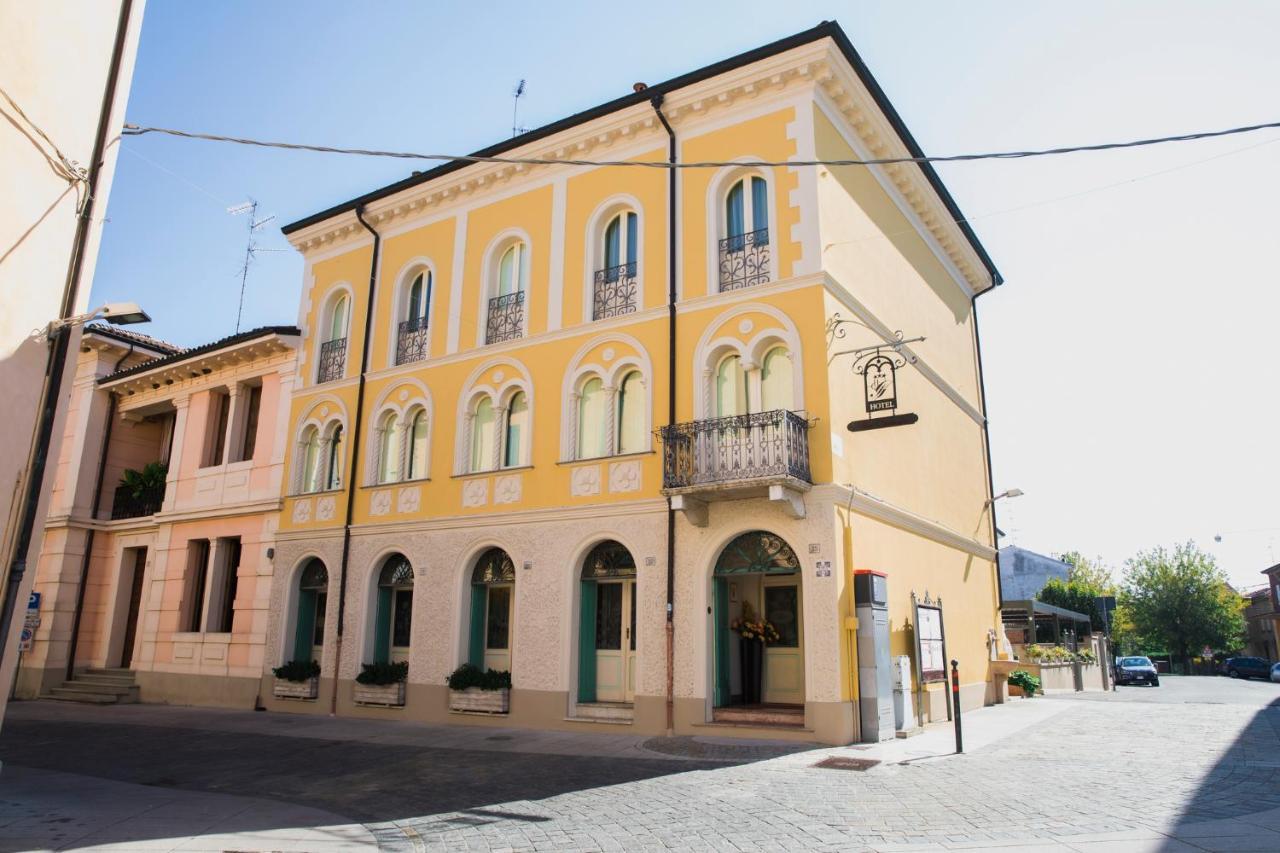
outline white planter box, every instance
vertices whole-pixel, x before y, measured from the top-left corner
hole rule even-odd
[[[353,687],[353,699],[356,705],[366,705],[396,707],[405,705],[406,682],[400,682],[388,685],[366,685],[356,682]]]
[[[498,690],[484,690],[476,687],[472,687],[462,691],[450,690],[450,710],[479,713],[502,714],[509,713],[509,689],[505,688]]]
[[[313,700],[318,697],[318,677],[314,677],[302,682],[289,681],[278,678],[274,679],[273,696],[280,699]]]

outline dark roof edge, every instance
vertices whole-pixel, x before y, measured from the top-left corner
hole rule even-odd
[[[82,333],[93,333],[123,343],[135,346],[141,346],[161,353],[176,354],[183,351],[181,347],[171,343],[145,335],[115,328],[109,325],[94,323],[85,326]]]
[[[233,335],[202,345],[188,349],[142,363],[99,378],[97,384],[103,384],[180,362],[248,341],[275,335],[290,336],[301,336],[301,330],[295,326],[266,326]]]
[[[925,156],[918,144],[839,24],[833,21],[823,21],[815,27],[651,86],[640,92],[632,93],[474,152],[475,156],[496,156],[603,116],[650,100],[656,95],[665,94],[826,37],[832,38],[904,143],[913,157]],[[450,161],[283,226],[280,231],[287,235],[338,215],[474,164],[466,161]],[[993,286],[1002,283],[1003,278],[931,164],[922,162],[919,166],[991,275]]]

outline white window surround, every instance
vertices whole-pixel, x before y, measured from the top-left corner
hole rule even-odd
[[[507,467],[526,467],[531,464],[531,453],[535,406],[536,402],[532,382],[526,369],[512,359],[498,359],[485,363],[472,372],[464,386],[464,392],[460,395],[455,425],[456,440],[454,474],[461,475],[499,471]],[[472,426],[475,409],[481,399],[488,399],[496,412],[494,439],[494,456],[491,466],[472,471],[471,463],[473,431]],[[513,466],[504,466],[507,408],[516,392],[523,392],[528,406],[528,418],[521,441],[520,464]],[[479,378],[491,374],[496,367],[506,374],[496,386],[479,382]]]
[[[388,414],[394,417],[394,427],[399,433],[398,461],[395,466],[397,477],[387,483],[404,482],[410,480],[407,476],[410,429],[415,415],[420,411],[426,413],[427,435],[427,450],[423,472],[414,474],[413,480],[429,479],[430,453],[430,444],[433,434],[433,407],[430,391],[424,383],[415,379],[405,379],[390,386],[376,399],[371,410],[376,414],[371,423],[370,433],[365,437],[367,464],[363,482],[367,486],[383,485],[380,478],[380,465],[383,436],[381,428]]]
[[[336,428],[341,427],[345,441],[349,439],[346,423],[345,408],[335,413],[331,412],[326,418],[309,417],[300,422],[294,431],[294,442],[293,465],[291,476],[290,495],[297,496],[325,492],[329,478],[328,462],[329,458],[329,444]],[[306,449],[305,443],[308,432],[312,428],[316,429],[318,438],[316,480],[318,488],[311,490],[305,490],[304,473]],[[317,403],[311,407],[313,411],[321,406]]]
[[[522,603],[520,574],[525,556],[513,548],[512,543],[486,537],[471,545],[463,560],[459,561],[455,582],[455,612],[459,621],[455,624],[454,640],[456,644],[453,658],[460,664],[467,661],[469,650],[472,581],[475,569],[480,559],[491,549],[501,549],[511,560],[517,572],[510,603],[509,618],[509,644],[513,656],[511,672],[514,687],[520,686],[520,670],[516,664],[515,651],[518,638],[517,629],[523,608]],[[578,620],[563,620],[570,623]]]
[[[345,296],[347,300],[346,305],[345,329],[341,337],[348,340],[347,360],[350,356],[350,331],[355,302],[354,290],[348,282],[336,282],[326,292],[319,316],[318,330],[321,333],[315,336],[315,355],[311,375],[312,381],[318,383],[321,358],[320,353],[323,344],[335,338],[331,329],[334,311],[340,298]]]
[[[593,377],[601,378],[607,397],[606,416],[608,420],[606,452],[604,458],[618,454],[617,393],[627,375],[634,370],[640,373],[644,432],[651,433],[653,421],[652,382],[652,366],[646,350],[635,338],[623,335],[610,335],[588,341],[569,362],[562,387],[561,434],[560,462],[578,461],[579,396],[582,387]],[[623,355],[605,365],[595,362],[583,362],[588,353],[611,343],[636,353]]]
[[[499,232],[487,245],[482,257],[481,281],[484,285],[479,288],[479,301],[477,305],[476,324],[477,330],[476,347],[485,346],[488,316],[489,300],[498,294],[499,260],[509,247],[518,242],[523,243],[530,278],[526,281],[521,339],[527,337],[531,312],[531,304],[534,256],[531,239],[525,230],[512,227]]]
[[[774,283],[780,279],[778,267],[778,244],[780,236],[776,215],[778,210],[774,175],[770,171],[745,165],[729,165],[717,170],[708,184],[706,201],[708,214],[705,220],[708,226],[707,240],[709,249],[707,255],[708,293],[720,293],[719,241],[727,236],[727,224],[725,210],[728,193],[737,182],[747,177],[760,177],[765,181],[768,202],[769,254],[769,280]],[[731,162],[767,161],[768,158],[748,155],[735,158]]]
[[[409,319],[408,310],[409,290],[418,274],[429,274],[432,283],[424,297],[427,301],[426,314],[428,321],[426,351],[431,352],[432,340],[440,319],[434,315],[440,283],[435,263],[429,258],[418,256],[404,264],[394,280],[395,284],[393,295],[389,341],[386,364],[389,368],[397,366],[397,350],[400,323]]]
[[[708,324],[695,349],[693,364],[693,387],[701,391],[695,395],[695,419],[699,420],[716,417],[717,405],[715,378],[718,365],[729,355],[738,355],[746,372],[751,399],[761,400],[760,372],[765,356],[776,345],[784,346],[790,353],[793,375],[794,410],[801,413],[805,408],[803,378],[803,353],[797,329],[788,316],[775,307],[758,303],[745,303],[726,312]],[[715,332],[731,323],[734,319],[749,314],[764,314],[772,318],[777,324],[758,330],[747,342],[735,337],[711,337]]]
[[[604,268],[604,230],[616,215],[626,212],[636,213],[637,218],[636,261],[636,298],[637,312],[644,308],[644,274],[645,218],[640,201],[630,194],[614,194],[599,204],[589,217],[585,237],[582,323],[593,323],[593,305],[595,272]]]
[[[380,576],[388,560],[397,557],[404,557],[415,569],[415,587],[418,565],[401,546],[388,546],[379,552],[367,565],[371,568],[364,581],[365,585],[363,624],[361,632],[361,662],[370,662],[374,660],[379,639],[376,635],[377,607],[377,598]],[[414,595],[413,604],[414,612],[411,616],[411,624],[416,621],[416,612],[419,602],[418,596]]]
[[[330,646],[329,639],[330,627],[333,623],[329,609],[336,605],[337,596],[327,594],[332,591],[334,579],[327,560],[318,552],[310,551],[295,561],[287,576],[288,580],[285,589],[285,618],[280,620],[282,630],[278,638],[279,643],[276,658],[281,666],[293,658],[295,651],[293,647],[298,624],[298,613],[300,592],[299,587],[302,573],[313,560],[318,560],[324,565],[329,576],[329,584],[326,590],[325,632],[323,645],[327,650]],[[321,663],[323,671],[328,672],[331,665],[327,654]]]

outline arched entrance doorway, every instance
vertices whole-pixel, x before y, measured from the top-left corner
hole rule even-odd
[[[470,624],[468,662],[482,669],[509,672],[511,668],[512,602],[515,579],[514,565],[508,554],[500,548],[491,548],[481,555],[472,573]]]
[[[319,558],[312,558],[304,567],[299,576],[298,587],[296,623],[293,654],[293,660],[322,662],[328,580],[327,568]]]
[[[374,621],[373,654],[375,663],[397,663],[408,660],[410,650],[412,621],[413,567],[404,555],[397,553],[387,557],[379,574],[376,592]]]
[[[783,539],[771,533],[757,530],[741,534],[725,546],[718,558],[713,573],[713,607],[714,663],[713,704],[716,708],[737,705],[804,705],[804,661],[800,563],[794,551]],[[758,633],[743,628],[745,622],[766,622],[767,643],[741,635]]]
[[[585,559],[580,578],[580,606],[578,664],[578,703],[606,702],[629,703],[634,700],[635,688],[636,614],[636,566],[629,549],[615,541],[605,541],[593,547]]]

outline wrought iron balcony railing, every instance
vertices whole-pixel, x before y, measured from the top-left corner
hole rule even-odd
[[[324,383],[341,379],[345,373],[347,338],[329,340],[322,343],[320,349],[319,367],[317,377],[317,383]]]
[[[664,448],[664,489],[682,489],[696,486],[771,478],[789,478],[812,483],[809,464],[808,424],[805,418],[786,409],[709,419],[663,427],[661,431]]]
[[[404,364],[424,360],[427,356],[427,337],[428,327],[427,318],[422,317],[400,322],[399,327],[396,354],[396,364]]]
[[[141,493],[136,493],[132,487],[119,486],[114,490],[111,514],[111,520],[135,518],[153,515],[161,509],[165,494],[165,488],[162,484],[159,488],[145,490]]]
[[[525,297],[524,290],[494,297],[489,300],[486,333],[486,345],[519,338],[523,335]]]
[[[754,231],[721,239],[719,243],[719,288],[721,292],[745,288],[770,282],[771,259],[768,227]]]
[[[637,308],[636,262],[632,262],[600,270],[595,273],[593,296],[593,319],[598,320],[622,315],[634,312]]]

